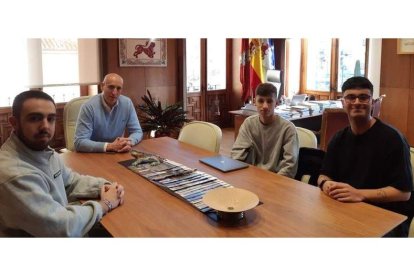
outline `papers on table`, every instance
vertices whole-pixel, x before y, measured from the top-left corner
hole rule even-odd
[[[295,105],[285,105],[287,104],[280,105],[275,108],[275,113],[280,116],[286,119],[290,119],[291,118],[307,116],[315,114],[322,113],[324,108],[342,108],[342,104],[341,101],[325,100],[320,101],[304,101],[299,103]],[[247,104],[241,108],[243,115],[249,116],[257,114],[257,109],[255,105],[251,104]]]
[[[302,106],[309,109],[310,110],[319,110],[319,105],[315,103],[305,102],[301,102],[303,103],[299,103],[299,106]]]
[[[307,116],[311,113],[309,113],[309,108],[304,106],[298,105],[289,106],[285,105],[281,105],[275,108],[275,113],[282,117],[286,119],[298,117]]]
[[[207,213],[213,210],[202,201],[203,196],[209,191],[216,188],[233,188],[233,186],[213,176],[201,171],[191,168],[185,166],[176,162],[156,156],[159,160],[159,162],[146,163],[135,161],[139,159],[130,160],[119,162],[129,169],[145,178],[171,194],[189,203],[203,213]]]
[[[321,101],[310,101],[308,102],[312,104],[316,104],[318,105],[321,112],[326,108],[342,108],[342,104],[341,101],[325,100]]]

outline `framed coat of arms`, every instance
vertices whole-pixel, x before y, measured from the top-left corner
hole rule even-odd
[[[167,67],[167,39],[155,39],[145,38],[143,39],[119,39],[119,61],[121,67],[142,66],[148,66]]]
[[[398,39],[397,42],[397,54],[414,54],[414,39],[410,38],[412,39]]]

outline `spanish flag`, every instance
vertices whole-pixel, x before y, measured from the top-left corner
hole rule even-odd
[[[252,96],[255,97],[254,93],[258,85],[265,82],[265,74],[263,66],[263,61],[264,55],[262,47],[262,43],[261,39],[251,39],[249,44],[250,60],[250,85],[252,93]]]
[[[275,68],[274,47],[270,39],[242,39],[240,70],[240,80],[242,84],[243,91],[242,92],[242,98],[243,102],[247,102],[249,99],[253,99],[255,96],[255,90],[258,85],[265,82],[266,70]]]

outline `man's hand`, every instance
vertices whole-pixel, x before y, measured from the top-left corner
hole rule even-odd
[[[327,180],[323,186],[323,192],[330,197],[339,201],[344,202],[385,202],[406,201],[410,199],[411,193],[410,191],[402,191],[390,186],[385,187],[376,189],[357,189],[346,183]]]
[[[124,193],[125,195],[124,187],[122,185],[118,184],[115,181],[117,191],[117,195],[120,202],[119,201],[119,205],[122,205],[124,202]]]
[[[324,193],[331,197],[332,198],[342,202],[359,202],[364,201],[365,198],[360,190],[357,189],[348,184],[340,182],[330,181],[326,181],[324,186],[323,189]]]
[[[115,182],[111,184],[108,183],[102,186],[101,191],[101,199],[100,203],[103,207],[106,213],[116,208],[124,203],[124,187],[116,182]]]
[[[131,150],[132,146],[131,140],[129,138],[123,137],[117,137],[113,142],[108,144],[107,147],[107,151],[117,152],[119,153],[123,152],[127,152]]]

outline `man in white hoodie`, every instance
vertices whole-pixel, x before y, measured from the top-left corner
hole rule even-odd
[[[41,236],[46,237],[59,236],[63,237],[68,236],[74,237],[84,236],[106,214],[124,202],[124,187],[116,183],[109,183],[106,179],[80,175],[72,171],[64,165],[60,157],[49,145],[55,131],[56,109],[53,99],[47,94],[41,91],[25,91],[18,95],[13,102],[12,115],[9,120],[14,130],[10,137],[2,146],[0,152],[0,236]],[[99,201],[87,201],[80,205],[70,204],[82,198],[100,198]]]

